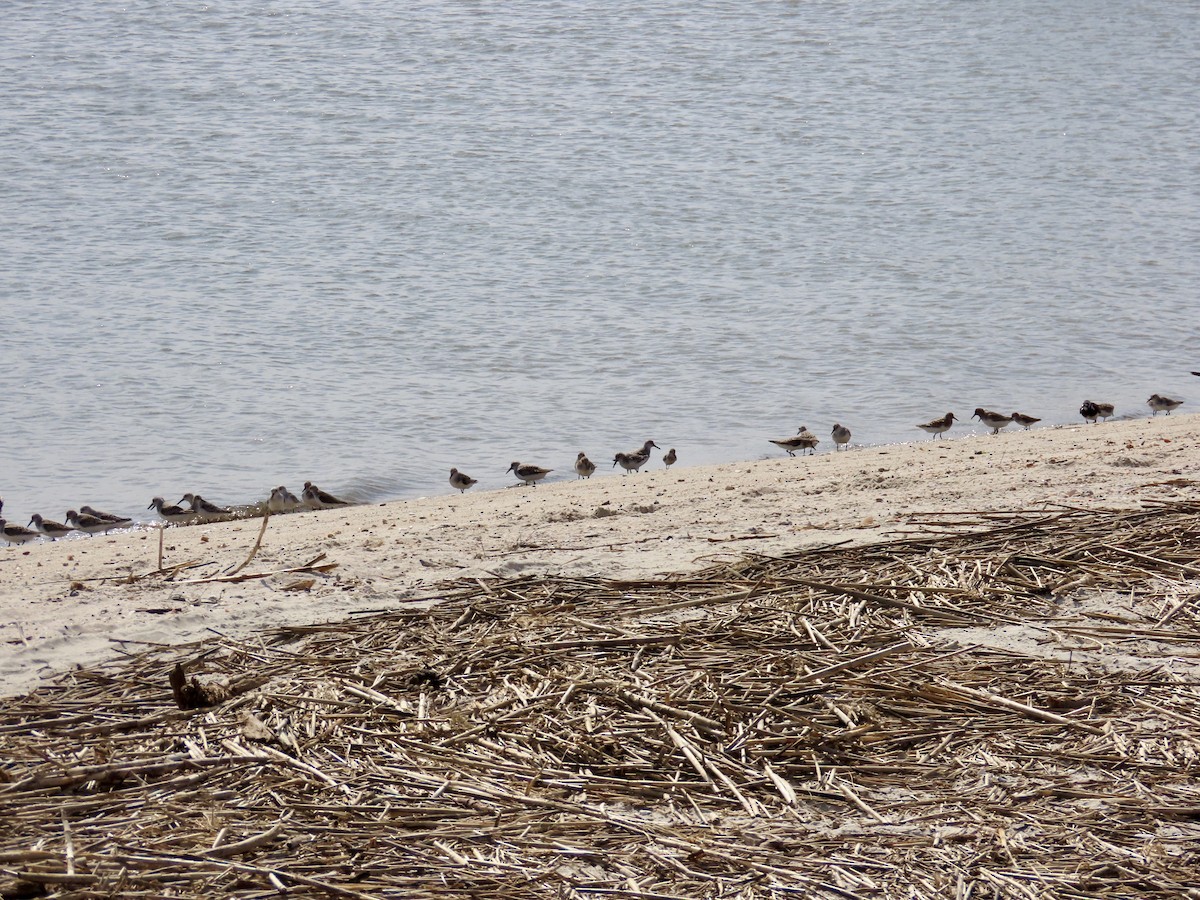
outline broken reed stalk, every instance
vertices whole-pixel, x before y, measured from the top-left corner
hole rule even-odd
[[[262,542],[271,514],[270,509],[266,508],[263,513],[261,526],[254,544],[245,560],[230,572],[225,574],[229,576],[235,575],[245,569],[256,555],[261,547]]]
[[[551,892],[565,895],[913,898],[990,895],[1179,897],[1200,881],[1195,779],[1200,769],[1200,694],[1178,662],[1200,629],[1191,568],[1200,568],[1200,504],[1118,512],[958,516],[951,535],[744,558],[683,577],[622,582],[576,576],[469,579],[446,586],[430,609],[401,606],[342,622],[281,627],[252,640],[221,637],[187,647],[155,648],[104,669],[76,672],[0,708],[0,894],[45,891],[94,896],[398,896],[543,900]],[[194,712],[173,709],[166,675],[180,661],[199,679],[252,679],[248,691]],[[265,578],[244,565],[230,575],[196,581]],[[1083,631],[1098,635],[1094,652],[1068,641]],[[328,571],[320,556],[297,570]]]

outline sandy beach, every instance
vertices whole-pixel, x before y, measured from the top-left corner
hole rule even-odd
[[[910,532],[922,513],[1034,509],[1061,505],[1086,509],[1135,507],[1144,501],[1193,498],[1200,483],[1200,417],[1179,414],[1116,422],[963,436],[792,458],[773,452],[769,458],[714,466],[663,469],[656,456],[649,469],[627,477],[605,472],[587,480],[561,478],[537,486],[445,495],[366,506],[271,517],[255,557],[236,574],[228,574],[247,560],[262,525],[258,519],[165,529],[161,572],[157,528],[0,548],[0,691],[15,695],[77,665],[91,665],[153,645],[188,642],[212,633],[243,637],[270,626],[337,621],[361,613],[432,601],[452,581],[527,573],[637,578],[696,570],[747,553],[774,554],[843,542],[868,543]],[[543,460],[558,469],[552,479],[571,470],[560,460]],[[318,559],[323,571],[294,571]]]

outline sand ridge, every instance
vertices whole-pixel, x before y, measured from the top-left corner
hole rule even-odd
[[[149,644],[188,642],[211,632],[246,636],[275,625],[331,621],[404,603],[434,602],[440,587],[455,579],[527,573],[576,574],[635,579],[689,571],[751,552],[771,554],[847,541],[867,543],[912,531],[911,518],[923,512],[1027,509],[1056,504],[1087,508],[1136,506],[1143,501],[1195,497],[1200,483],[1200,416],[1179,414],[1094,425],[1079,425],[932,440],[791,458],[781,454],[758,460],[699,467],[650,468],[628,477],[614,474],[463,494],[449,489],[439,496],[271,517],[258,552],[241,575],[275,574],[243,581],[213,581],[245,561],[261,528],[260,519],[165,529],[163,568],[196,562],[170,579],[143,576],[157,569],[158,531],[154,528],[0,548],[0,691],[12,695],[75,665],[93,664]],[[321,556],[337,567],[326,573],[288,572]]]

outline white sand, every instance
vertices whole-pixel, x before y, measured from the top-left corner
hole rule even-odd
[[[436,595],[439,584],[457,578],[526,573],[566,573],[633,578],[693,570],[748,552],[779,553],[840,541],[871,542],[912,530],[905,517],[922,511],[1030,509],[1058,503],[1086,508],[1137,506],[1141,500],[1200,497],[1200,416],[1175,415],[1121,422],[985,434],[791,458],[779,453],[766,460],[664,471],[656,456],[651,470],[626,477],[613,474],[461,495],[447,487],[446,495],[363,507],[271,517],[261,550],[242,574],[272,572],[306,563],[322,553],[339,567],[306,590],[287,590],[308,576],[284,574],[235,583],[203,582],[243,562],[254,543],[262,520],[166,529],[164,566],[202,562],[167,582],[161,575],[128,581],[157,568],[158,531],[153,529],[0,548],[0,694],[18,693],[61,671],[139,650],[142,643],[179,643],[201,638],[211,630],[249,638],[267,626],[340,620],[357,611],[378,610]]]

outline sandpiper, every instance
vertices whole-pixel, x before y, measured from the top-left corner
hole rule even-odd
[[[68,510],[66,514],[66,521],[76,529],[90,534],[105,533],[116,526],[112,523],[88,514],[78,512],[74,510]]]
[[[1001,428],[1007,427],[1013,421],[1012,417],[1002,414],[990,411],[983,408],[976,408],[972,417],[979,418],[982,424],[986,427],[991,428],[993,434],[998,434]]]
[[[31,519],[29,524],[34,526],[40,532],[48,536],[53,540],[71,533],[75,529],[71,526],[50,520],[46,520],[39,514],[34,514]]]
[[[640,449],[625,453],[617,453],[614,457],[613,467],[620,464],[627,474],[638,470],[650,459],[650,447],[658,449],[658,445],[652,440],[647,440]]]
[[[597,468],[595,464],[591,462],[584,452],[580,451],[577,456],[574,466],[574,469],[580,478],[590,478]]]
[[[193,513],[202,520],[211,521],[232,515],[232,510],[214,504],[197,494],[188,493],[183,496],[180,502],[187,502]]]
[[[2,518],[0,518],[0,535],[7,543],[19,544],[28,542],[34,540],[39,537],[39,533],[22,526],[8,523]]]
[[[668,470],[677,460],[676,450],[674,448],[670,448],[667,453],[663,457],[663,462]]]
[[[1114,405],[1110,403],[1097,403],[1096,405],[1100,418],[1105,421],[1114,415],[1115,411]]]
[[[461,472],[455,468],[450,469],[449,482],[452,487],[463,492],[477,483],[477,479],[472,478]]]
[[[113,527],[118,528],[123,528],[132,526],[133,522],[132,518],[119,516],[109,513],[97,510],[87,505],[80,506],[80,513],[93,516],[100,519],[113,523]]]
[[[1166,415],[1170,415],[1171,411],[1183,404],[1184,401],[1171,399],[1155,393],[1151,395],[1147,402],[1150,407],[1153,411],[1153,415],[1157,415],[1157,411],[1165,411]]]
[[[1018,412],[1014,412],[1011,417],[1012,421],[1015,422],[1027,430],[1042,419],[1022,414]]]
[[[511,472],[522,482],[526,485],[536,486],[536,482],[542,479],[553,470],[541,467],[531,464],[523,464],[518,461],[513,461],[506,471]]]
[[[268,502],[268,509],[273,514],[279,514],[293,512],[300,508],[302,504],[300,500],[284,486],[280,485],[272,490]]]
[[[154,497],[146,509],[155,509],[162,519],[172,524],[183,524],[194,519],[195,515],[190,509],[186,509],[176,505],[166,505],[163,497]]]
[[[350,505],[350,502],[336,497],[322,490],[310,482],[306,480],[302,495],[305,503],[309,508],[318,509]]]
[[[790,456],[794,456],[797,449],[806,449],[815,454],[815,448],[819,441],[815,434],[809,431],[806,426],[802,425],[796,435],[786,438],[768,440],[785,450]]]
[[[944,416],[916,426],[937,438],[952,427],[955,417],[952,412],[948,412]]]
[[[851,441],[851,430],[840,424],[834,424],[832,431],[832,437],[835,444],[835,450],[840,450]]]

